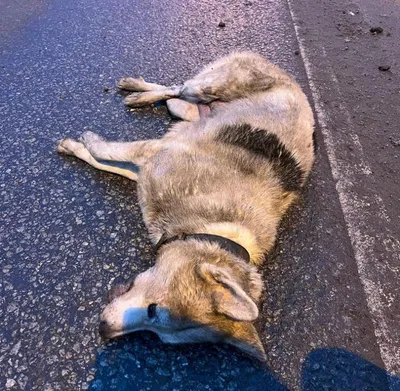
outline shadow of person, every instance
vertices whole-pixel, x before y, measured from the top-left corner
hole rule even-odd
[[[151,332],[137,332],[120,339],[108,342],[99,349],[95,365],[95,375],[87,389],[94,391],[113,390],[124,391],[147,390],[162,391],[183,390],[188,391],[203,390],[278,391],[289,391],[264,364],[259,364],[239,353],[235,348],[224,345],[203,344],[195,345],[168,345],[163,343]],[[301,391],[331,390],[336,391],[400,391],[400,379],[391,375],[374,364],[346,350],[337,348],[325,348],[312,351],[306,358],[301,369]]]
[[[302,366],[302,391],[340,390],[341,391],[400,391],[400,379],[390,375],[384,370],[364,359],[343,349],[336,348],[326,348],[312,351],[307,357]]]
[[[107,343],[98,350],[95,366],[95,375],[89,385],[89,390],[116,390],[120,391],[149,390],[163,390],[167,391],[178,390],[192,391],[197,390],[221,390],[287,391],[287,388],[282,385],[265,366],[257,363],[241,354],[233,347],[208,344],[174,345],[163,344],[152,332],[135,332],[135,333]]]

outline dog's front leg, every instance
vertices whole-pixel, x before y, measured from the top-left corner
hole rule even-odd
[[[124,103],[130,107],[141,107],[149,105],[158,101],[164,101],[173,98],[179,97],[180,93],[180,87],[174,87],[176,86],[168,87],[153,83],[148,83],[142,78],[137,78],[127,77],[121,79],[118,84],[118,87],[123,90],[134,92],[126,97]]]
[[[143,164],[163,147],[163,139],[157,139],[129,142],[110,142],[105,140],[100,136],[87,130],[80,138],[80,140],[85,146],[93,157],[97,160],[129,162],[139,166]]]
[[[149,140],[133,142],[106,142],[103,138],[92,132],[85,132],[80,139],[80,141],[76,141],[71,139],[65,139],[60,142],[57,147],[58,152],[75,156],[86,162],[97,169],[121,175],[133,180],[137,180],[139,169],[143,164],[162,148],[163,144],[163,140]]]
[[[180,87],[166,87],[159,89],[150,91],[142,92],[135,92],[127,96],[124,101],[125,105],[136,108],[139,107],[147,106],[159,101],[165,101],[172,98],[178,98],[180,95]]]
[[[95,159],[90,153],[83,143],[67,138],[60,141],[57,147],[57,151],[60,153],[75,156],[80,159],[97,169],[108,172],[120,175],[132,180],[136,181],[138,177],[138,169],[131,165],[130,167],[127,165],[118,165],[118,162],[108,161],[101,162]]]
[[[159,84],[146,82],[142,77],[138,78],[127,77],[120,79],[120,80],[117,85],[120,89],[128,91],[137,92],[141,92],[158,90],[167,88],[164,86]]]

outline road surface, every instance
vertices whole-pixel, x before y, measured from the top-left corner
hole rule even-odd
[[[350,5],[336,0],[297,0],[189,1],[35,0],[31,2],[0,0],[3,18],[0,24],[0,141],[1,149],[0,162],[0,267],[0,389],[21,390],[351,390],[400,390],[400,283],[400,194],[399,177],[400,38],[399,7],[395,2],[354,0]],[[131,111],[125,109],[114,85],[121,76],[133,75],[164,84],[179,83],[191,76],[203,65],[221,55],[240,48],[260,52],[294,75],[304,88],[316,110],[318,147],[316,165],[301,200],[285,219],[276,246],[262,267],[266,290],[258,325],[267,353],[267,366],[258,366],[232,348],[212,345],[166,346],[150,333],[139,333],[104,345],[97,334],[98,316],[104,306],[107,289],[115,279],[129,279],[154,263],[154,254],[141,219],[135,184],[125,179],[96,171],[79,160],[56,155],[55,142],[66,136],[75,138],[88,128],[110,139],[131,140],[162,136],[171,122],[164,106]],[[383,33],[372,33],[369,28],[381,26]]]

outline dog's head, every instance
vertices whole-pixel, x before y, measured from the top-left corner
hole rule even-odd
[[[111,292],[110,302],[101,315],[100,332],[105,338],[112,338],[139,330],[149,330],[157,333],[162,341],[169,343],[222,342],[228,343],[261,360],[265,359],[265,353],[257,333],[252,323],[258,316],[257,302],[261,294],[262,286],[260,277],[253,266],[248,265],[234,256],[220,249],[217,245],[193,240],[174,242],[164,246],[159,252],[155,266],[138,275],[132,284],[118,287]]]

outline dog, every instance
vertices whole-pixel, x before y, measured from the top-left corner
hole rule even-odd
[[[260,360],[265,360],[265,351],[253,323],[259,315],[258,305],[263,287],[257,267],[274,244],[280,220],[301,191],[314,162],[314,117],[307,98],[291,76],[259,55],[251,52],[233,53],[206,66],[198,75],[179,86],[167,87],[147,82],[141,78],[123,78],[118,87],[131,92],[124,100],[128,107],[139,107],[165,100],[172,115],[183,120],[174,124],[163,138],[131,142],[109,142],[91,132],[85,132],[79,140],[65,139],[58,144],[57,152],[76,156],[98,169],[121,175],[137,182],[138,196],[145,224],[157,251],[155,265],[137,276],[133,283],[118,286],[110,292],[109,302],[102,313],[99,331],[104,338],[112,338],[139,330],[150,330],[166,343],[220,342],[233,345],[245,353]]]

